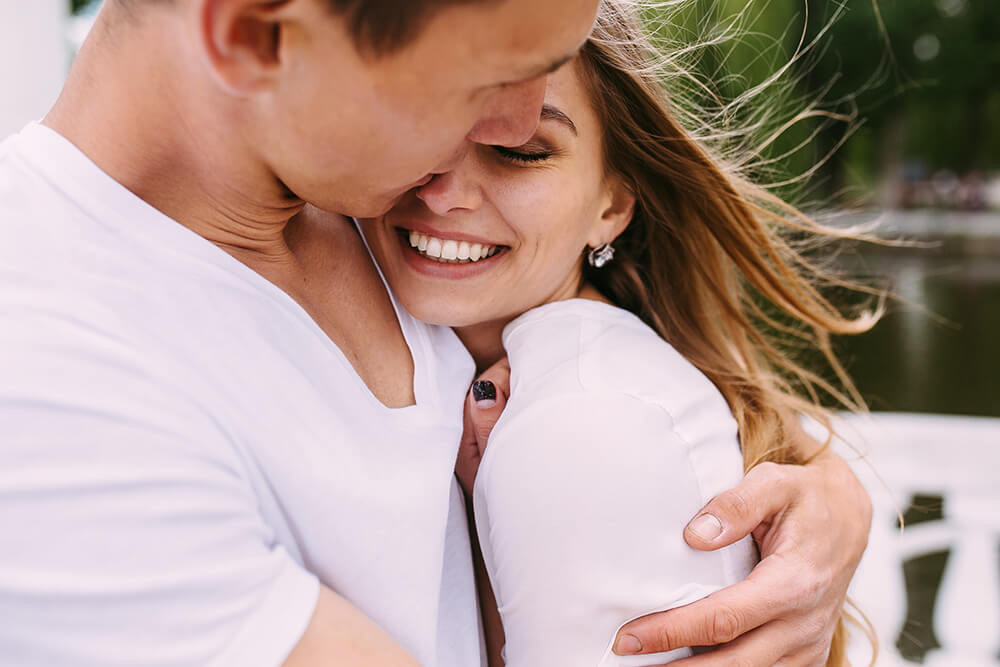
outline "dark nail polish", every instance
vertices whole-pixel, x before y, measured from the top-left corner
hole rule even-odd
[[[473,382],[472,389],[474,401],[495,400],[497,396],[495,384],[490,381],[484,380]]]

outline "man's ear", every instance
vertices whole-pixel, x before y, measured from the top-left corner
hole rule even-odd
[[[287,21],[294,19],[296,5],[303,4],[294,0],[200,0],[196,3],[199,11],[198,20],[203,49],[216,79],[226,91],[238,96],[249,95],[269,87],[279,70],[283,32]]]
[[[597,247],[605,243],[611,243],[626,229],[632,220],[634,214],[636,199],[634,192],[621,176],[614,175],[608,177],[606,184],[606,192],[604,208],[601,215],[600,223],[596,228],[590,243],[591,247]]]

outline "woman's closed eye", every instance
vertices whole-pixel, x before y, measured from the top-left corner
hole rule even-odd
[[[502,146],[492,146],[492,149],[505,160],[516,163],[529,164],[543,162],[553,157],[556,152],[539,146],[524,145],[516,148],[510,148]]]

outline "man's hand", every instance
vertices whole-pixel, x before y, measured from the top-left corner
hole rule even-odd
[[[466,401],[464,417],[464,430],[456,464],[456,473],[467,499],[471,499],[475,477],[491,431],[502,413],[509,395],[510,367],[505,357],[481,374],[473,384]]]
[[[638,619],[623,627],[616,638],[615,652],[621,654],[651,653],[686,647],[722,645],[716,650],[671,664],[705,667],[720,665],[824,665],[846,596],[848,586],[866,546],[871,522],[871,503],[867,494],[844,460],[826,451],[804,466],[764,463],[753,468],[736,488],[715,497],[685,529],[685,540],[694,548],[714,551],[752,533],[761,551],[761,561],[745,580],[689,605]]]

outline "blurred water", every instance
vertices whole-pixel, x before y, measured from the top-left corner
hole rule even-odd
[[[866,245],[849,261],[869,273],[886,277],[893,292],[904,302],[890,304],[889,314],[868,334],[841,339],[838,349],[872,410],[974,415],[1000,417],[1000,236],[1000,215],[973,215],[893,214],[886,222],[909,238],[936,244],[930,248],[889,248]]]

